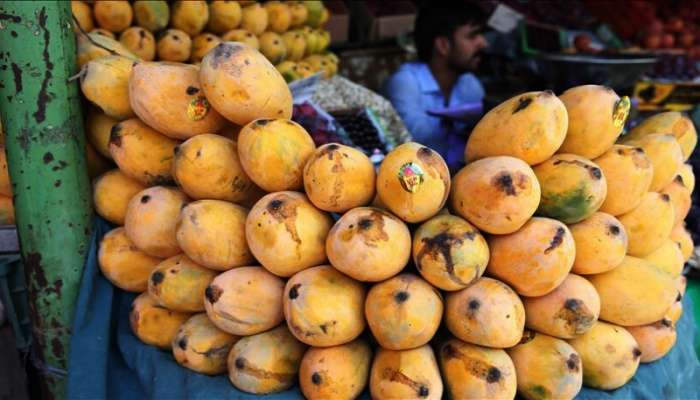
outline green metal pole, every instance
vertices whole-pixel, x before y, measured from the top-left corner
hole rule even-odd
[[[69,1],[0,1],[0,113],[5,132],[9,170],[13,186],[17,225],[28,284],[33,331],[33,349],[40,362],[39,369],[43,377],[43,398],[63,398],[65,394],[65,373],[74,307],[91,233],[91,210],[88,178],[85,165],[83,125],[76,82],[68,79],[76,73],[75,40],[71,27],[71,9]]]

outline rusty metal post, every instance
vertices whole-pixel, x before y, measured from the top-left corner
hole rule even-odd
[[[1,1],[0,6],[0,114],[5,132],[8,163],[11,178],[22,254],[26,271],[33,330],[33,351],[43,378],[43,398],[64,398],[65,374],[73,313],[84,261],[89,245],[91,211],[88,179],[85,165],[83,127],[77,83],[68,79],[76,73],[75,40],[71,27],[71,7],[69,1]]]

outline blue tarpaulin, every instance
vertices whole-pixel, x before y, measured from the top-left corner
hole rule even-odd
[[[123,399],[132,400],[144,398],[171,399],[253,399],[259,397],[238,391],[229,382],[226,375],[211,377],[196,373],[179,366],[169,353],[141,343],[130,331],[128,314],[134,294],[124,292],[112,286],[100,273],[97,258],[98,244],[104,234],[110,230],[110,225],[99,219],[95,225],[91,246],[85,268],[76,310],[69,359],[67,399]],[[625,386],[615,391],[601,391],[584,388],[576,398],[583,399],[698,399],[700,390],[700,363],[693,347],[693,339],[697,332],[691,311],[693,303],[687,296],[684,300],[684,313],[677,326],[678,337],[676,346],[666,357],[654,363],[641,365],[635,377]],[[285,392],[264,397],[268,399],[294,399],[302,397],[297,387]]]

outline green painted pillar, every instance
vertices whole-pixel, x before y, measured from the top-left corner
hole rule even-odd
[[[84,136],[77,81],[68,81],[77,71],[75,59],[75,39],[71,27],[71,7],[69,1],[0,1],[0,114],[5,132],[8,162],[13,188],[18,230],[27,278],[33,330],[33,351],[40,360],[44,398],[64,398],[66,364],[74,307],[89,242],[91,215],[89,187],[84,155]]]

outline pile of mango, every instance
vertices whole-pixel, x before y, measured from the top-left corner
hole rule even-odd
[[[168,2],[164,0],[113,1],[103,0],[92,2],[71,0],[74,19],[74,29],[78,39],[79,55],[78,62],[81,67],[96,55],[115,53],[146,61],[156,60],[198,64],[210,50],[223,41],[237,41],[259,50],[265,57],[278,67],[288,82],[320,73],[327,78],[334,75],[338,68],[338,57],[326,50],[330,42],[330,33],[323,28],[331,15],[321,0],[291,1],[268,1],[261,3],[254,1],[204,1],[192,0]]]
[[[373,398],[430,399],[451,398],[573,398],[583,385],[610,390],[628,383],[641,362],[657,361],[673,347],[685,283],[680,271],[693,250],[692,240],[683,225],[694,184],[692,169],[684,163],[698,140],[691,120],[678,113],[656,114],[620,138],[631,105],[609,88],[591,85],[572,88],[558,97],[550,92],[523,93],[494,108],[476,125],[465,149],[468,164],[452,178],[440,154],[416,142],[404,143],[389,153],[376,171],[365,153],[335,142],[317,148],[305,129],[291,120],[292,95],[281,73],[257,49],[238,42],[221,42],[204,55],[200,65],[145,61],[114,53],[88,61],[81,79],[82,94],[94,107],[85,123],[88,142],[112,169],[94,179],[95,211],[117,226],[100,242],[99,262],[103,275],[120,289],[139,293],[130,312],[131,331],[143,342],[170,352],[181,366],[206,375],[227,374],[232,384],[241,391],[262,394],[284,391],[297,383],[306,398],[355,398],[368,387]]]

